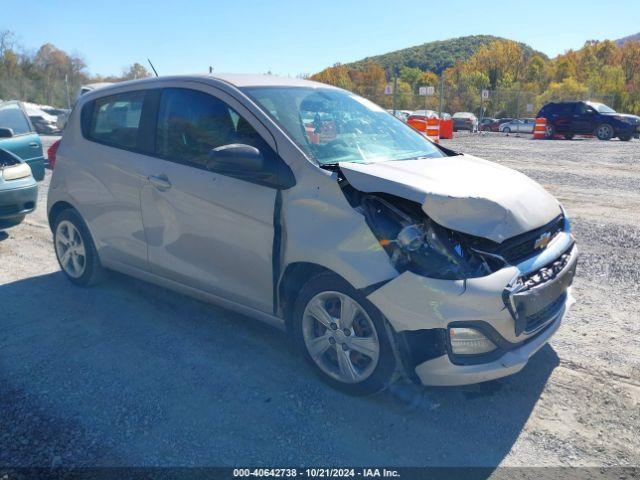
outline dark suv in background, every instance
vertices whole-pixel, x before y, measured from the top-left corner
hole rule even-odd
[[[546,134],[547,138],[552,138],[556,135],[562,135],[567,139],[571,139],[575,135],[594,135],[600,140],[609,140],[615,136],[624,141],[628,141],[635,137],[637,138],[640,132],[640,117],[634,115],[620,114],[602,103],[580,101],[578,102],[567,102],[549,103],[540,110],[537,117],[547,119]]]

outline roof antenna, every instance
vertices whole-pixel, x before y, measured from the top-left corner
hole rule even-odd
[[[213,72],[213,67],[211,66],[209,66],[209,74],[212,74]]]
[[[158,74],[154,66],[149,58],[147,59],[156,77],[158,77]]]

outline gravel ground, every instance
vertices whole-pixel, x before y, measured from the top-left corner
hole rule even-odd
[[[45,217],[46,192],[50,173],[41,185],[38,210],[20,226],[0,234],[0,466],[144,466],[281,465],[511,466],[534,465],[583,466],[640,465],[640,212],[640,142],[542,141],[498,135],[462,135],[443,144],[516,168],[539,181],[567,206],[582,254],[574,289],[577,302],[555,337],[518,375],[484,384],[457,388],[425,388],[401,384],[374,398],[349,398],[317,381],[280,332],[250,319],[114,273],[97,288],[79,289],[67,282],[58,270]]]

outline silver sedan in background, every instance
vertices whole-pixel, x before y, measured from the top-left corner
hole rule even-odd
[[[526,119],[515,119],[500,125],[499,131],[505,133],[533,133],[535,123],[535,119],[528,118]]]

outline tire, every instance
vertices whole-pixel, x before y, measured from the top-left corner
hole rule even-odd
[[[623,134],[625,135],[618,135],[619,140],[624,141],[629,141],[632,139],[632,135],[628,134]]]
[[[92,238],[85,223],[77,211],[73,209],[68,209],[61,212],[54,220],[54,247],[59,264],[66,277],[73,283],[79,286],[89,286],[97,283],[103,278],[103,270]]]
[[[565,134],[564,137],[566,140],[570,140],[574,138],[575,135],[573,134]]]
[[[596,127],[595,134],[598,139],[603,141],[607,141],[614,137],[614,129],[609,124],[603,123]]]
[[[385,318],[364,296],[336,274],[326,273],[314,277],[305,284],[297,298],[293,309],[292,330],[294,341],[317,375],[327,384],[350,395],[371,395],[382,391],[392,383],[396,369],[396,360]],[[340,318],[345,310],[345,319]],[[363,339],[353,343],[358,337]],[[350,305],[347,310],[343,305]],[[352,323],[349,328],[349,317]]]
[[[545,127],[545,138],[550,139],[554,139],[556,132],[555,127],[551,124],[547,123],[547,125]]]
[[[503,130],[503,134],[504,133],[508,134],[511,133],[511,129],[509,127],[505,127]]]

